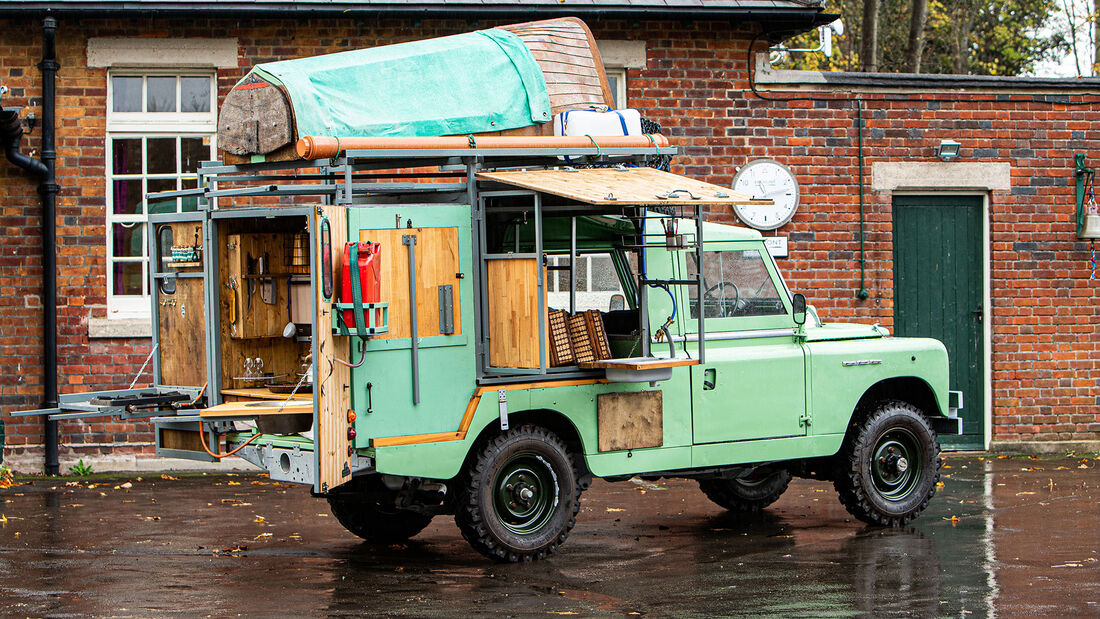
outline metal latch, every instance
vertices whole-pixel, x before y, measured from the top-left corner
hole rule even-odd
[[[500,419],[500,427],[503,432],[509,429],[507,401],[507,391],[501,388],[498,392],[499,413]]]
[[[812,425],[812,419],[811,414],[807,411],[800,416],[799,421],[799,425],[808,427]]]

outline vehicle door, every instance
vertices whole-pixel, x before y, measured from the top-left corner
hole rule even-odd
[[[805,435],[806,386],[804,349],[796,339],[790,298],[761,240],[707,243],[703,256],[703,287],[685,286],[683,292],[688,310],[685,327],[688,341],[698,341],[698,312],[703,312],[705,336],[705,359],[703,364],[691,367],[692,423],[694,444],[712,443]],[[688,280],[696,277],[697,269],[695,251],[681,252],[679,264]]]

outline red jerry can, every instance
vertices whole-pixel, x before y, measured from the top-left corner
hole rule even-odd
[[[363,304],[380,302],[380,279],[381,247],[380,243],[368,242],[349,242],[345,244],[343,267],[341,278],[341,303],[353,303],[354,298],[351,271],[353,259],[351,254],[356,253],[355,260],[359,275],[360,297]],[[343,319],[348,328],[355,328],[354,310],[344,310]],[[382,310],[376,310],[374,326],[378,326],[382,319]]]

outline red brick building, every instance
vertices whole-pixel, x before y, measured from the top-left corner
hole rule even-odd
[[[57,155],[58,374],[61,392],[128,387],[150,352],[143,192],[186,187],[195,164],[213,154],[218,102],[253,64],[428,37],[565,14],[585,18],[598,40],[620,104],[659,122],[680,149],[673,170],[729,186],[741,164],[767,157],[789,166],[800,183],[801,203],[792,221],[774,233],[788,240],[788,255],[778,259],[792,289],[806,293],[825,321],[874,321],[900,333],[925,333],[948,340],[965,386],[969,447],[1043,443],[1048,448],[1096,449],[1100,442],[1100,293],[1091,273],[1091,244],[1076,237],[1074,153],[1084,153],[1088,167],[1100,161],[1100,85],[1097,81],[816,73],[774,70],[756,50],[825,21],[822,7],[794,1],[734,0],[662,3],[600,0],[595,3],[404,3],[220,2],[0,2],[0,83],[4,108],[19,108],[27,130],[21,152],[35,156],[40,146],[41,95],[42,19],[49,8],[58,28]],[[9,411],[40,406],[43,397],[42,262],[39,179],[4,161],[0,166],[0,404],[5,424],[5,462],[30,471],[42,467],[43,424],[40,417],[10,417]],[[78,458],[124,468],[153,453],[151,426],[102,419],[61,423],[62,470]],[[933,152],[943,139],[961,144],[959,158],[942,162]],[[734,213],[714,212],[714,220],[736,221]]]

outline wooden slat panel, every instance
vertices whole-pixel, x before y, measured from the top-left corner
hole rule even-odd
[[[350,369],[341,364],[317,361],[316,385],[319,408],[317,415],[319,428],[314,428],[320,464],[319,479],[322,489],[330,489],[350,479],[348,456],[349,441],[347,436],[348,424],[346,414],[350,406]],[[318,315],[314,317],[314,335],[318,359],[323,360],[333,355],[345,360],[349,359],[349,337],[336,337],[332,335],[331,302],[337,299],[324,299],[323,285],[316,285]],[[319,209],[328,218],[331,229],[332,269],[334,294],[338,291],[343,261],[343,249],[347,239],[347,208],[337,206],[324,206]],[[323,266],[321,239],[321,214],[315,216],[316,257],[314,263],[319,274]]]
[[[538,318],[537,259],[490,259],[487,269],[489,308],[490,365],[497,367],[536,368],[540,367]]]
[[[657,447],[663,445],[663,400],[661,391],[642,391],[636,392],[598,394],[597,399],[598,433],[598,448],[600,452]]]
[[[177,278],[175,294],[166,295],[157,290],[158,298],[165,303],[158,307],[160,371],[160,384],[182,386],[201,386],[206,382],[205,345],[205,317],[203,280],[198,278]]]
[[[458,229],[454,227],[441,228],[360,230],[359,237],[361,242],[369,241],[381,243],[381,301],[389,303],[389,332],[376,339],[394,339],[411,337],[409,298],[408,248],[402,243],[402,237],[411,234],[416,235],[417,320],[419,337],[440,336],[438,286],[452,285],[455,335],[461,334],[460,290],[458,244]]]
[[[567,17],[500,27],[514,33],[521,39],[532,53],[537,63],[547,71],[543,63],[559,63],[561,53],[575,54],[578,58],[578,63],[589,64],[597,79],[593,83],[598,85],[601,91],[600,100],[585,103],[613,107],[614,101],[595,40],[586,24],[578,18]],[[556,114],[564,105],[551,93],[551,105]],[[552,56],[542,53],[553,52]]]
[[[698,361],[693,359],[676,359],[645,357],[629,358],[611,359],[581,363],[580,366],[584,368],[603,369],[610,368],[614,369],[641,370],[698,365]]]
[[[589,204],[626,206],[641,205],[671,205],[770,204],[771,200],[757,200],[728,188],[649,168],[642,167],[622,170],[604,169],[510,171],[478,174],[478,177],[568,198]],[[660,199],[655,196],[673,190],[687,190],[700,199],[693,199],[682,192],[669,199]]]

